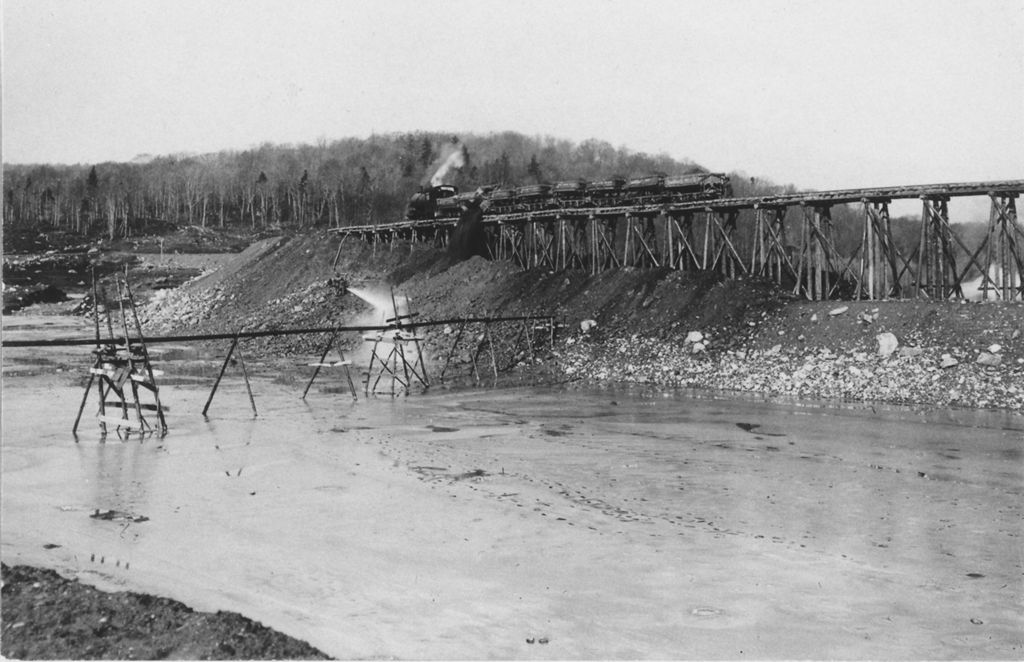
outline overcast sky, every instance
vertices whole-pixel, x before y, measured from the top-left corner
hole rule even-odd
[[[8,163],[125,161],[137,155],[243,149],[263,142],[292,143],[415,130],[490,132],[508,130],[580,141],[593,137],[635,150],[691,159],[714,170],[739,170],[778,182],[819,189],[901,184],[1024,178],[1024,0],[926,1],[541,2],[495,1],[357,2],[298,0],[121,1],[117,0],[3,0],[3,161]]]

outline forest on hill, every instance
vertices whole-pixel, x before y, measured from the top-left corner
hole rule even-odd
[[[166,232],[193,226],[256,234],[266,231],[300,231],[306,229],[392,222],[403,219],[409,198],[428,182],[455,151],[460,151],[459,166],[446,172],[444,182],[468,191],[484,185],[519,185],[582,178],[591,181],[615,176],[636,177],[658,172],[669,176],[707,170],[692,161],[636,152],[595,139],[579,143],[546,136],[528,136],[514,132],[454,135],[435,132],[409,132],[295,145],[264,144],[247,150],[195,155],[173,155],[136,158],[131,162],[65,165],[43,164],[5,164],[3,180],[3,223],[5,232],[49,233],[61,232],[84,237],[115,239]],[[860,243],[861,211],[854,206],[840,205],[833,208],[833,242],[840,254],[853,255]],[[729,173],[734,195],[741,197],[796,192],[796,187],[750,177],[737,168]],[[909,217],[892,219],[894,242],[904,255],[911,255],[920,237],[920,219]],[[954,224],[954,231],[968,247],[980,245],[986,228],[979,224]],[[739,226],[752,222],[751,213],[744,211]]]
[[[317,142],[313,145],[261,145],[250,150],[137,159],[133,162],[68,165],[4,165],[4,221],[10,227],[68,231],[85,235],[104,233],[111,238],[132,236],[163,224],[250,228],[256,231],[274,227],[337,226],[395,221],[403,218],[409,198],[427,182],[453,150],[460,150],[462,166],[449,172],[444,181],[465,190],[488,184],[516,185],[577,178],[596,179],[617,175],[636,176],[656,172],[679,175],[704,169],[691,162],[638,153],[594,139],[577,143],[548,137],[531,137],[516,133],[454,136],[449,134],[419,132]]]

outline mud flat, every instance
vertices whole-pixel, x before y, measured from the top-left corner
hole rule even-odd
[[[77,379],[47,371],[4,380],[1,554],[5,563],[47,567],[105,589],[129,590],[178,600],[200,611],[232,610],[341,658],[840,658],[1019,659],[1023,656],[1024,424],[1014,413],[786,404],[661,390],[519,390],[439,391],[403,398],[352,399],[335,393],[313,392],[305,403],[294,388],[263,374],[254,381],[260,417],[251,418],[244,389],[236,380],[222,387],[206,421],[200,415],[208,390],[187,383],[163,388],[172,433],[164,438],[101,441],[95,425],[86,425],[77,443],[68,435],[81,393]]]

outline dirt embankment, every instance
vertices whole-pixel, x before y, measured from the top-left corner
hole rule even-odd
[[[672,386],[693,386],[792,396],[1024,410],[1024,306],[1020,303],[981,303],[910,301],[874,302],[806,302],[757,279],[725,280],[713,274],[687,274],[661,269],[621,269],[592,275],[576,271],[523,270],[508,262],[491,262],[479,257],[454,263],[444,251],[421,245],[371,246],[349,239],[334,264],[339,240],[326,234],[268,239],[251,246],[229,267],[170,293],[147,311],[148,333],[245,330],[379,323],[383,315],[346,288],[374,290],[388,299],[392,288],[401,302],[407,296],[420,319],[449,319],[472,315],[554,314],[565,324],[554,347],[535,359],[513,345],[514,326],[496,334],[500,364],[591,382],[615,381]],[[252,349],[266,357],[317,353],[325,339],[293,336],[250,341]],[[427,347],[435,362],[448,354],[457,333],[429,332]],[[470,359],[473,340],[454,355],[464,366]],[[341,339],[350,350],[363,342],[354,332]]]

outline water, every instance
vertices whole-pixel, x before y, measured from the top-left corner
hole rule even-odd
[[[200,415],[209,387],[181,384],[162,389],[172,433],[164,438],[99,439],[97,424],[87,420],[78,444],[68,434],[81,393],[77,378],[44,370],[40,375],[4,379],[1,551],[5,562],[45,565],[101,585],[167,595],[204,610],[236,610],[341,657],[784,658],[1020,658],[1024,618],[1022,418],[1012,414],[827,407],[647,391],[479,390],[365,400],[315,390],[301,402],[301,386],[264,374],[253,383],[260,416],[253,419],[239,374],[221,385],[206,421]],[[112,520],[89,516],[112,510]]]

